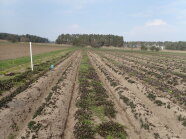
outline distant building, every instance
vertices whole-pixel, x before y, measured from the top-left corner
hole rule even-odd
[[[165,46],[160,46],[161,50],[164,50],[165,48]]]
[[[166,49],[165,48],[165,46],[161,46],[156,44],[151,45],[158,48],[160,48],[162,50]]]

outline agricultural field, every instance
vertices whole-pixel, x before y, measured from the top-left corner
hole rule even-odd
[[[55,51],[36,54],[34,57],[35,64],[33,72],[29,67],[29,57],[16,57],[12,63],[8,60],[1,60],[0,83],[0,138],[11,139],[32,139],[36,138],[43,139],[62,139],[136,139],[186,139],[186,54],[173,52],[152,52],[135,50],[109,49],[78,48],[72,47],[65,47]],[[53,69],[49,69],[51,64],[55,65]]]
[[[4,40],[0,40],[0,60],[5,60],[18,58],[23,57],[29,56],[30,55],[29,50],[29,42],[18,42],[14,43]],[[66,47],[70,47],[67,45],[61,45],[49,43],[32,43],[33,54],[36,55],[43,53],[45,53],[53,51],[60,50]]]

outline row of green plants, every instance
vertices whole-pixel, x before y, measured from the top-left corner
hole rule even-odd
[[[142,70],[150,75],[154,76],[159,79],[162,79],[169,84],[174,86],[177,85],[178,85],[178,81],[179,77],[183,80],[180,81],[185,82],[186,80],[186,75],[184,73],[178,72],[173,72],[172,69],[173,65],[176,69],[178,67],[183,70],[182,67],[183,63],[182,61],[179,65],[177,61],[176,63],[174,59],[174,66],[171,62],[171,67],[172,65],[171,69],[170,66],[167,61],[167,60],[171,58],[172,60],[172,57],[165,57],[165,59],[160,59],[160,60],[156,58],[152,59],[153,58],[146,57],[148,58],[143,58],[136,56],[130,56],[130,55],[124,56],[119,55],[119,57],[124,59],[130,62],[132,62],[138,65],[143,66]],[[164,67],[161,65],[162,61],[165,66],[166,64],[166,67]],[[149,69],[153,69],[153,71],[149,71]],[[146,62],[143,61],[145,60]],[[171,76],[169,75],[172,74]],[[173,77],[176,76],[178,77]],[[127,57],[129,56],[129,58]],[[153,60],[155,59],[155,61]],[[155,71],[157,72],[154,72]],[[170,80],[167,80],[168,79]]]
[[[179,104],[184,105],[186,105],[185,96],[184,98],[184,93],[176,88],[172,85],[170,84],[175,84],[175,83],[174,79],[172,82],[174,83],[169,84],[164,81],[164,79],[166,80],[169,77],[167,76],[166,76],[167,78],[162,78],[159,77],[160,75],[157,76],[157,73],[150,71],[152,72],[150,72],[139,67],[134,68],[130,67],[124,63],[116,62],[118,63],[112,61],[116,61],[112,59],[111,61],[109,57],[104,56],[104,58],[108,61],[109,61],[117,67],[124,73],[126,73],[131,76],[134,77],[136,77],[141,80],[146,82],[148,84],[155,87],[159,90],[163,92],[167,92],[173,97],[178,100]],[[158,106],[162,106],[161,103],[160,105],[158,100],[157,102]],[[137,71],[139,70],[144,71],[144,73],[142,72]],[[152,77],[153,74],[153,79]]]
[[[30,131],[26,133],[26,136],[22,136],[22,139],[25,139],[29,137],[31,132],[32,132],[32,138],[38,138],[38,132],[42,126],[42,124],[41,123],[36,121],[36,117],[41,115],[43,111],[46,108],[44,107],[48,107],[52,106],[55,107],[55,105],[56,101],[52,99],[52,96],[57,93],[59,93],[59,90],[61,90],[61,86],[58,84],[61,84],[64,80],[65,79],[67,78],[67,72],[68,70],[71,66],[71,64],[70,64],[63,73],[62,75],[55,86],[53,86],[50,92],[46,98],[45,97],[45,102],[41,104],[42,105],[38,107],[33,116],[31,121],[29,122],[27,126]]]
[[[105,89],[104,89],[100,80],[95,70],[91,65],[89,60],[87,54],[84,52],[82,60],[80,67],[79,80],[79,86],[80,98],[77,103],[78,110],[77,110],[75,115],[75,119],[77,119],[77,122],[74,128],[74,134],[77,139],[94,139],[97,134],[105,138],[110,138],[108,139],[116,138],[120,138],[125,139],[127,136],[124,126],[123,126],[118,123],[112,121],[114,120],[111,120],[115,118],[117,112],[116,111],[114,107],[114,103],[110,100]],[[95,117],[99,119],[101,122],[99,123],[95,122]]]
[[[160,73],[163,73],[160,75],[156,75],[160,77],[160,78],[164,78],[166,79],[168,78],[172,80],[172,77],[174,77],[173,79],[173,81],[175,77],[173,76],[176,76],[181,78],[183,82],[186,80],[186,75],[184,74],[186,71],[185,65],[183,64],[185,61],[185,57],[181,57],[176,55],[177,56],[169,55],[161,55],[149,56],[143,55],[139,56],[135,55],[136,56],[128,54],[129,58],[125,57],[127,56],[122,56],[122,58],[126,59],[128,61],[134,62],[144,66],[145,67],[155,70]],[[174,72],[174,69],[178,69],[181,71],[179,72]],[[135,58],[135,60],[129,59],[131,58]],[[163,64],[164,66],[161,65]],[[171,76],[169,75],[172,74]],[[175,84],[175,81],[174,82]]]
[[[4,80],[0,81],[0,86],[1,94],[6,91],[8,91],[14,87],[16,87],[16,88],[11,94],[6,96],[0,100],[0,108],[6,106],[6,104],[10,101],[18,94],[25,90],[40,77],[44,75],[49,69],[50,65],[52,64],[56,66],[67,58],[72,52],[72,51],[69,52],[61,56],[56,58],[49,61],[47,61],[35,67],[34,71],[29,70],[19,75],[12,79],[6,80]]]
[[[169,103],[167,104],[163,102],[160,100],[158,100],[156,95],[152,92],[149,92],[146,94],[148,98],[152,101],[158,106],[166,106],[164,107],[170,109],[171,107]],[[119,92],[120,98],[121,99],[125,102],[124,103],[132,108],[135,115],[134,115],[137,120],[138,116],[140,116],[139,114],[135,113],[134,109],[133,108],[135,108],[135,105],[132,105],[127,97],[121,95],[122,92]],[[138,75],[141,74],[136,71],[132,71],[134,70],[132,68],[131,71],[136,72],[136,74],[129,74],[134,76],[141,77],[143,77],[145,82],[146,81],[148,82],[146,83],[151,83],[155,81],[150,79],[148,80],[146,80],[147,78],[145,77],[144,79],[144,76]],[[150,125],[147,121],[144,125],[144,123],[142,119],[140,119],[141,125],[142,128],[150,130],[149,129],[149,128],[151,124]],[[186,126],[186,118],[185,118],[180,115],[179,114],[178,119],[181,123],[182,121],[182,125],[185,126]],[[171,95],[173,93],[172,90],[164,90],[166,91]],[[130,72],[130,69],[131,68],[126,67],[126,69],[129,69],[126,71]],[[108,66],[112,69],[113,69],[113,67],[107,63]],[[115,69],[116,70],[112,70],[115,71],[117,74],[119,71]],[[114,64],[116,65],[114,61],[113,63],[112,60],[109,60],[110,61]],[[156,133],[154,136],[157,138],[157,137]],[[106,58],[108,60],[108,58],[107,57],[103,57]],[[157,86],[157,84],[152,84],[155,85]],[[117,64],[120,66],[118,63]],[[147,71],[146,73],[148,73]],[[141,79],[143,78],[139,78]],[[128,78],[127,79],[128,81]]]
[[[134,102],[127,97],[122,94],[122,93],[126,93],[124,92],[129,90],[129,89],[125,87],[121,87],[117,79],[116,81],[107,71],[106,69],[105,71],[105,68],[98,65],[98,67],[100,70],[105,76],[109,83],[110,83],[111,87],[115,88],[115,91],[119,94],[119,98],[127,105],[125,106],[129,106],[134,115],[134,117],[137,121],[138,118],[140,118],[139,120],[141,125],[141,128],[144,128],[146,130],[150,130],[150,127],[153,126],[152,124],[147,121],[147,119],[143,120],[141,120],[143,119],[139,117],[141,117],[142,114],[141,113],[137,113],[136,109],[137,105],[135,104],[134,103]],[[111,69],[117,73],[119,73],[119,71],[118,70],[113,68],[112,66],[108,64],[108,65]],[[133,81],[128,78],[130,77],[126,77],[126,81],[127,80],[129,81],[127,82],[134,83]],[[116,86],[111,85],[114,83],[117,83]]]

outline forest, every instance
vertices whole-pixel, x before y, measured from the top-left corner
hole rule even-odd
[[[5,40],[7,40],[13,42],[28,42],[32,41],[31,42],[43,43],[47,43],[50,41],[46,38],[45,38],[33,35],[28,34],[24,35],[11,34],[7,33],[0,33],[0,39]]]
[[[61,36],[60,34],[56,40],[56,43],[59,44],[70,44],[74,45],[81,46],[89,45],[93,47],[98,47],[96,48],[103,46],[107,46],[122,47],[124,42],[124,40],[122,36],[108,35],[91,34],[61,34]]]
[[[186,42],[180,41],[178,42],[167,42],[167,44],[165,46],[166,49],[175,50],[186,50]]]

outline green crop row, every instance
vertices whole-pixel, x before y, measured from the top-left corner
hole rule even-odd
[[[77,139],[94,139],[96,134],[98,134],[103,137],[106,138],[121,138],[125,139],[127,135],[124,129],[124,126],[123,126],[109,119],[111,119],[115,118],[117,112],[116,111],[114,107],[114,103],[110,100],[105,89],[103,87],[101,81],[100,81],[98,76],[92,66],[86,53],[84,53],[81,63],[80,68],[79,78],[80,98],[77,103],[78,110],[76,112],[75,117],[78,121],[75,126],[74,130],[74,134]],[[98,118],[101,122],[102,123],[97,123],[95,122],[93,117],[94,117]]]

